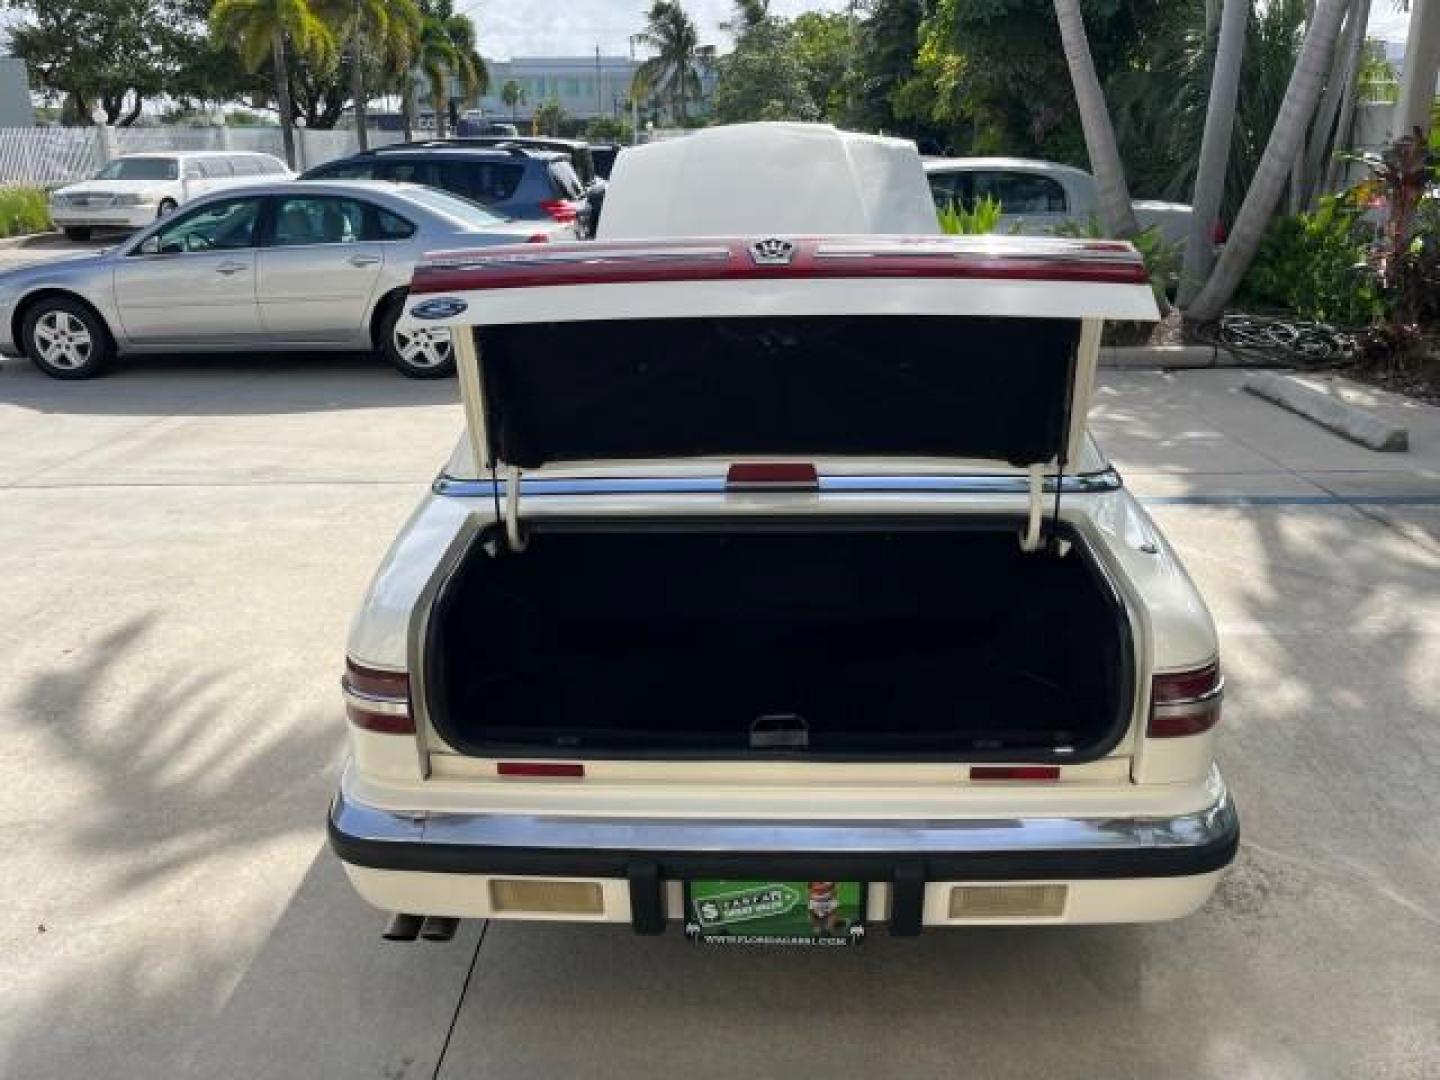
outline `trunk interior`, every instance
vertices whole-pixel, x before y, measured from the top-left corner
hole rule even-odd
[[[427,682],[432,723],[452,747],[479,756],[825,758],[1083,761],[1104,755],[1118,741],[1129,721],[1133,656],[1125,609],[1078,542],[1066,557],[1021,552],[1013,522],[986,525],[866,523],[750,526],[627,522],[624,531],[577,523],[533,526],[523,554],[477,541],[441,593],[429,629]]]

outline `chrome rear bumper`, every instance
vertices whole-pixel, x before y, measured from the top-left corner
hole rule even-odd
[[[784,878],[890,882],[892,889],[891,933],[919,932],[925,882],[1124,879],[1194,876],[1215,872],[1232,862],[1239,839],[1239,818],[1217,771],[1212,778],[1213,802],[1200,811],[1171,817],[1045,817],[961,820],[866,820],[842,821],[601,818],[460,813],[398,813],[360,804],[342,790],[331,805],[329,824],[330,843],[341,860],[355,867],[424,873],[529,875],[629,879],[634,928],[655,933],[664,927],[663,883],[667,880]]]

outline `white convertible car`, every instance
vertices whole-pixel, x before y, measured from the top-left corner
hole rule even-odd
[[[433,254],[415,273],[407,317],[454,332],[468,432],[386,556],[351,630],[343,688],[352,751],[329,815],[331,842],[361,896],[393,917],[388,936],[446,938],[464,917],[627,923],[649,935],[675,921],[700,941],[845,945],[880,924],[895,936],[948,925],[1129,923],[1186,916],[1207,900],[1237,848],[1238,817],[1213,758],[1222,691],[1214,624],[1174,552],[1085,433],[1102,320],[1155,318],[1153,297],[1137,253],[1125,243],[938,236],[923,168],[911,144],[802,125],[746,125],[628,151],[618,162],[597,242]]]

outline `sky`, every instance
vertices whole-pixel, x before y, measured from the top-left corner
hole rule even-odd
[[[476,24],[482,53],[488,58],[506,59],[517,56],[592,55],[597,44],[605,55],[628,55],[628,37],[643,28],[647,0],[522,0],[505,4],[502,0],[456,0],[457,9],[469,15]],[[733,0],[683,0],[683,5],[697,24],[701,42],[727,48],[731,40],[718,27],[733,14]],[[844,10],[846,0],[771,0],[770,12],[789,17],[806,10]]]
[[[628,36],[642,29],[647,0],[522,0],[518,3],[505,3],[500,0],[457,0],[457,8],[475,20],[482,51],[487,58],[506,59],[517,56],[593,54],[597,44],[605,55],[625,55],[628,51]],[[703,43],[726,48],[731,40],[718,26],[733,14],[733,0],[683,0],[685,7],[697,23]],[[1393,0],[1373,0],[1367,36],[1392,41],[1404,41],[1409,14],[1399,10]],[[772,0],[770,10],[776,15],[792,16],[804,10],[844,10],[847,0]]]

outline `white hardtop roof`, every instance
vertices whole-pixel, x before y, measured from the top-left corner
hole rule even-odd
[[[915,145],[910,141],[838,130],[830,125],[793,123],[754,123],[707,128],[685,137],[626,149],[617,159],[607,190],[599,227],[600,239],[647,238],[716,235],[926,234],[939,232],[934,204]]]

